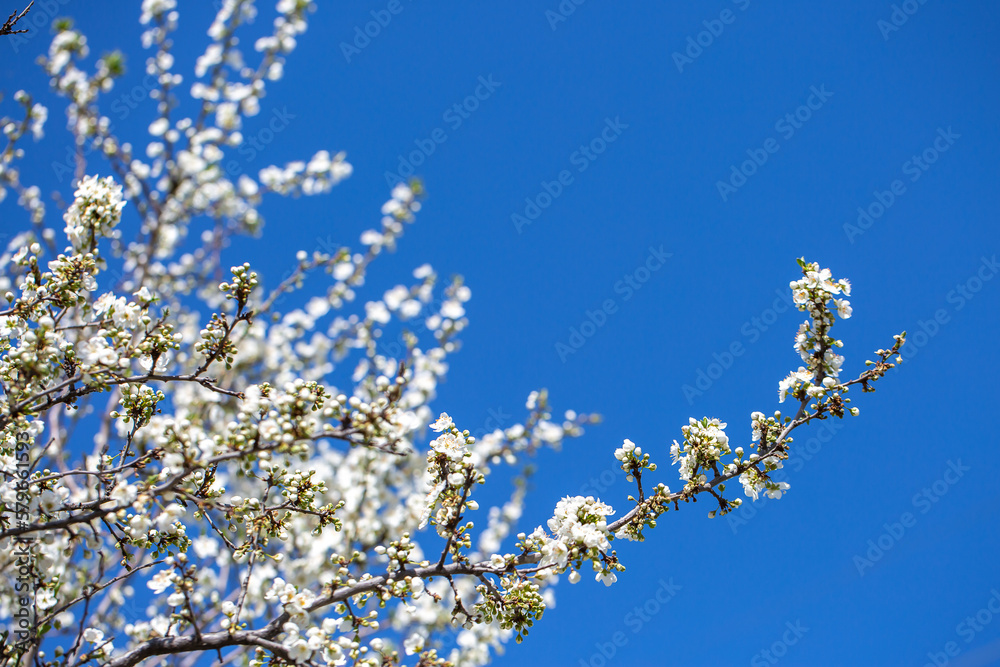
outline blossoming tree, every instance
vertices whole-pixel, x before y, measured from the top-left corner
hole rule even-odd
[[[86,71],[87,38],[61,20],[43,65],[55,90],[64,97],[77,151],[75,191],[57,226],[36,188],[23,185],[17,165],[27,133],[40,137],[48,112],[25,92],[16,93],[22,116],[0,119],[7,144],[0,156],[0,200],[13,192],[30,220],[10,241],[0,265],[0,472],[0,616],[5,622],[0,665],[135,665],[141,662],[366,665],[480,665],[542,616],[560,574],[575,584],[586,570],[609,586],[624,569],[611,545],[615,539],[640,540],[662,515],[706,493],[714,498],[712,516],[725,514],[742,503],[726,487],[736,479],[746,497],[780,497],[789,486],[770,477],[788,455],[792,432],[812,421],[858,414],[847,395],[852,386],[871,391],[904,341],[903,333],[854,379],[843,379],[833,324],[851,315],[849,282],[800,259],[801,278],[791,283],[795,304],[808,315],[794,341],[803,364],[779,384],[779,401],[791,400],[791,411],[750,415],[751,441],[734,447],[720,419],[691,419],[671,449],[680,484],[650,481],[658,472],[649,454],[627,440],[612,453],[636,489],[618,513],[603,498],[565,497],[545,525],[520,532],[526,456],[579,434],[595,417],[568,412],[555,419],[544,390],[529,395],[525,422],[475,438],[431,405],[463,327],[470,291],[458,278],[441,288],[431,266],[417,267],[411,280],[358,307],[355,293],[420,209],[420,183],[397,186],[383,207],[380,227],[362,234],[358,247],[298,254],[295,273],[267,292],[249,263],[222,270],[221,251],[233,235],[254,235],[264,223],[256,208],[264,195],[323,194],[352,172],[343,154],[320,151],[309,159],[230,179],[222,167],[226,151],[240,144],[243,119],[256,114],[268,82],[278,79],[313,6],[305,0],[279,0],[273,34],[255,42],[255,67],[237,47],[236,29],[255,15],[253,0],[225,0],[209,30],[212,42],[197,62],[187,107],[177,98],[184,79],[174,71],[170,36],[178,24],[174,0],[143,0],[141,20],[159,113],[142,148],[115,137],[98,105],[124,67],[120,54],[107,55]],[[480,509],[475,492],[502,465],[516,470],[509,500],[500,506]],[[281,311],[282,297],[302,287],[307,276],[321,274],[322,291],[300,307]],[[399,351],[386,351],[378,340],[392,324],[410,328]]]

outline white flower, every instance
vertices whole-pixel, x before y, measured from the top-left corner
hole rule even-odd
[[[110,495],[111,499],[115,501],[117,505],[122,506],[131,504],[137,498],[138,488],[132,484],[118,484],[113,490]]]
[[[160,530],[167,531],[172,531],[174,523],[186,514],[186,508],[178,503],[169,503],[157,518],[157,526]]]
[[[440,432],[449,430],[453,427],[453,422],[450,416],[446,413],[441,413],[440,417],[429,426],[433,431]]]
[[[340,666],[346,664],[347,660],[342,647],[334,644],[325,646],[323,650],[324,659],[328,665]]]
[[[151,522],[145,514],[139,514],[132,517],[129,522],[129,533],[133,539],[137,539],[147,534],[151,526]]]
[[[537,391],[532,391],[529,395],[526,401],[526,408],[529,410],[534,410],[536,407],[539,394]]]
[[[37,103],[32,106],[30,115],[32,119],[31,128],[33,136],[36,141],[40,139],[44,136],[44,124],[48,117],[48,111],[46,107]]]
[[[107,292],[96,299],[93,306],[93,312],[98,315],[104,314],[113,308],[116,302],[116,298],[114,294],[110,292]]]
[[[109,346],[107,340],[103,338],[95,336],[80,343],[79,348],[80,353],[79,357],[84,364],[92,366],[104,366],[117,367],[119,358],[117,352]]]
[[[99,644],[103,641],[104,635],[103,631],[91,627],[85,629],[83,635],[83,639],[88,642],[95,644]]]
[[[408,201],[413,199],[413,193],[410,187],[401,183],[394,187],[391,193],[393,199],[401,201]]]
[[[814,375],[803,367],[800,368],[779,382],[779,402],[784,402],[785,398],[794,393],[800,385],[811,383]],[[828,355],[833,353],[828,351]]]
[[[147,286],[143,285],[140,289],[134,292],[133,294],[140,302],[147,303],[152,302],[157,297],[151,292]]]
[[[391,318],[391,313],[386,307],[384,303],[380,301],[368,302],[365,307],[367,319],[380,324],[385,324],[389,322]]]
[[[169,570],[162,570],[154,575],[146,585],[155,593],[160,594],[172,585],[172,572]]]
[[[458,461],[463,459],[468,450],[467,449],[464,439],[451,433],[445,433],[440,436],[430,443],[433,450],[446,455],[453,461]]]
[[[625,439],[622,447],[616,449],[614,455],[617,460],[621,461],[625,459],[627,454],[634,452],[637,457],[641,454],[641,450],[637,448],[631,440]]]
[[[425,637],[420,634],[415,632],[408,637],[404,642],[404,650],[407,655],[414,655],[423,650],[425,642]]]
[[[287,647],[288,654],[291,659],[298,663],[306,662],[312,654],[312,650],[309,646],[306,640],[300,638]]]
[[[779,499],[784,491],[790,488],[790,484],[786,482],[781,482],[776,484],[774,488],[768,488],[767,493],[768,497],[772,499]]]
[[[763,482],[758,480],[756,471],[750,470],[741,475],[739,479],[744,488],[744,494],[756,501],[760,491],[764,486]]]
[[[461,304],[458,301],[450,300],[443,304],[440,311],[443,316],[450,319],[458,319],[464,316],[465,311]]]
[[[153,121],[149,126],[148,130],[149,134],[155,137],[163,135],[169,128],[169,121],[165,118],[161,117]]]
[[[48,514],[52,514],[62,507],[63,503],[59,495],[55,492],[51,490],[46,490],[41,493],[39,504],[43,511]]]

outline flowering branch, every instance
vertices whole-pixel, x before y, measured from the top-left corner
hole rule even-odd
[[[611,545],[618,539],[640,541],[661,515],[708,492],[718,505],[709,516],[725,515],[744,501],[726,496],[729,480],[739,480],[745,498],[782,497],[790,485],[771,479],[794,445],[792,432],[814,421],[859,414],[847,394],[859,385],[866,393],[892,366],[906,333],[853,380],[841,380],[842,342],[830,336],[836,320],[851,317],[850,283],[800,259],[802,278],[789,285],[799,309],[809,314],[794,340],[802,365],[779,383],[779,399],[797,402],[794,416],[750,414],[750,442],[732,449],[726,423],[714,418],[690,419],[669,449],[682,486],[651,482],[659,472],[651,454],[627,439],[613,454],[635,489],[619,519],[607,499],[577,496],[560,499],[545,525],[519,533],[532,454],[578,436],[599,418],[569,410],[555,417],[545,390],[530,393],[521,423],[505,415],[475,436],[432,405],[465,326],[470,290],[459,276],[442,285],[430,265],[416,266],[405,280],[375,293],[377,260],[393,250],[422,207],[419,181],[394,187],[376,225],[360,234],[359,244],[296,253],[294,271],[267,292],[248,262],[224,269],[223,252],[233,236],[258,234],[266,222],[257,209],[264,196],[323,195],[353,171],[344,154],[320,149],[311,158],[232,177],[222,165],[260,109],[268,83],[279,79],[313,8],[307,0],[278,0],[272,29],[245,55],[237,32],[258,15],[252,0],[224,0],[209,30],[210,43],[195,65],[189,105],[177,95],[185,78],[175,71],[170,36],[179,23],[175,0],[142,0],[141,18],[157,110],[144,147],[117,138],[99,103],[125,69],[121,53],[104,56],[87,72],[87,36],[60,21],[43,65],[54,90],[67,99],[67,120],[78,150],[65,170],[74,176],[74,194],[58,226],[51,225],[38,188],[22,184],[17,166],[25,134],[41,137],[48,111],[21,90],[15,96],[24,117],[0,120],[8,144],[0,154],[0,201],[11,189],[31,222],[0,253],[0,472],[0,613],[11,629],[3,638],[0,666],[130,666],[157,656],[190,654],[181,664],[193,665],[206,650],[221,663],[398,666],[407,654],[436,667],[483,665],[509,640],[521,641],[544,613],[560,574],[576,584],[587,567],[608,586],[626,569]],[[477,490],[501,467],[512,467],[512,489],[506,502],[481,509]],[[297,308],[284,303],[308,278],[321,286]],[[98,171],[87,166],[92,150],[107,161]]]

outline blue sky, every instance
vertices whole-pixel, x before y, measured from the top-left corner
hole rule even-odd
[[[860,417],[796,437],[786,497],[742,509],[733,521],[706,518],[706,502],[666,514],[644,544],[617,544],[628,570],[610,590],[592,581],[560,586],[557,606],[498,665],[770,665],[995,664],[1000,658],[998,441],[995,430],[998,305],[998,85],[1000,6],[986,2],[845,2],[797,5],[723,0],[666,8],[598,2],[462,4],[368,1],[321,5],[248,136],[278,117],[282,128],[253,159],[240,158],[247,172],[309,156],[318,149],[346,150],[355,174],[324,197],[268,201],[263,240],[234,244],[229,255],[276,279],[292,266],[295,250],[356,241],[359,231],[376,224],[390,174],[414,163],[430,194],[417,221],[376,277],[383,289],[426,260],[443,274],[462,273],[473,292],[468,329],[437,403],[472,431],[496,416],[513,424],[530,389],[547,386],[556,407],[603,413],[605,421],[558,453],[541,454],[524,527],[541,524],[560,497],[584,491],[625,509],[630,487],[614,471],[613,448],[629,437],[659,460],[661,481],[678,486],[667,450],[689,416],[721,417],[733,439],[750,440],[749,414],[777,409],[776,383],[799,364],[791,342],[800,317],[781,300],[801,255],[852,281],[854,317],[838,326],[851,375],[904,328],[910,333],[910,358],[871,394],[854,396]],[[35,16],[73,15],[98,53],[120,46],[129,57],[130,71],[108,100],[121,102],[142,80],[137,3],[36,1]],[[45,85],[33,59],[47,47],[45,30],[0,49],[0,88],[6,92]],[[52,104],[47,137],[26,162],[26,180],[71,195],[50,165],[64,153],[61,105]],[[188,74],[205,44],[211,3],[182,2],[176,70]],[[107,110],[122,136],[139,138],[156,111],[149,105]],[[345,48],[374,16],[390,19],[373,38]],[[3,228],[24,224],[10,198],[0,206]],[[271,15],[265,10],[252,30],[266,28]]]

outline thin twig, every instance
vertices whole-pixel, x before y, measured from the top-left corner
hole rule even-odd
[[[19,13],[17,11],[13,12],[2,26],[0,26],[0,35],[8,35],[24,33],[28,32],[28,29],[22,29],[18,30],[14,29],[16,25],[30,10],[35,0],[31,0],[26,8]]]

